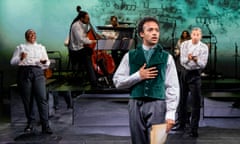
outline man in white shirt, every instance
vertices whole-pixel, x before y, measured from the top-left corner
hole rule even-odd
[[[94,50],[96,42],[97,42],[96,39],[92,40],[88,37],[88,33],[92,28],[90,25],[90,18],[87,12],[83,11],[80,11],[77,17],[73,23],[72,24],[70,29],[69,44],[68,46],[69,50],[69,54],[72,64],[76,64],[80,67],[82,65],[83,65],[87,72],[88,77],[90,78],[90,82],[92,87],[97,87],[97,79],[94,68],[93,69],[92,58],[93,50]]]
[[[205,67],[207,63],[208,59],[208,46],[202,42],[200,41],[202,37],[202,34],[201,29],[196,27],[192,29],[191,34],[191,39],[183,42],[180,48],[180,62],[181,64],[184,68],[183,75],[184,73],[183,88],[183,94],[179,104],[179,123],[181,127],[185,127],[186,122],[187,110],[187,102],[188,96],[191,96],[191,105],[190,103],[191,110],[190,127],[189,136],[194,137],[198,137],[198,131],[200,116],[201,94],[201,72]]]
[[[160,30],[158,21],[154,18],[150,17],[146,17],[141,20],[138,25],[138,33],[142,39],[143,44],[125,54],[119,66],[114,75],[113,80],[116,88],[130,88],[129,113],[130,130],[131,134],[132,144],[152,144],[157,137],[149,135],[160,125],[162,133],[163,134],[160,139],[162,144],[165,142],[167,133],[170,131],[175,122],[175,115],[178,104],[179,98],[179,86],[176,68],[173,58],[169,53],[163,50],[163,49],[158,43],[160,35]]]
[[[48,103],[46,93],[45,78],[43,70],[49,67],[50,63],[45,47],[40,44],[36,43],[36,34],[34,30],[28,29],[25,33],[26,44],[21,44],[16,48],[10,61],[11,65],[16,65],[19,67],[17,81],[20,92],[21,98],[22,98],[25,110],[25,114],[27,118],[27,125],[24,131],[27,132],[32,132],[34,128],[33,124],[35,119],[34,102],[36,100],[37,105],[39,112],[40,119],[42,126],[42,134],[52,134],[53,132],[49,126],[48,117]]]

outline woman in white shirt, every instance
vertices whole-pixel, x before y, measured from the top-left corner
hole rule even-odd
[[[42,126],[42,134],[52,134],[53,132],[49,126],[48,117],[48,103],[46,94],[45,79],[43,69],[47,69],[50,63],[45,47],[40,44],[36,43],[36,33],[33,29],[28,29],[25,34],[26,43],[17,46],[10,61],[11,65],[15,65],[19,67],[18,71],[17,80],[18,85],[20,92],[21,97],[24,105],[26,118],[27,118],[27,125],[24,131],[27,132],[32,132],[34,128],[33,124],[35,119],[35,111],[34,108],[36,103],[38,108],[40,119]]]

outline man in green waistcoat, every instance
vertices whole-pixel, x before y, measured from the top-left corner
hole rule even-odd
[[[158,21],[154,18],[150,17],[145,17],[138,23],[138,33],[141,38],[143,43],[135,49],[129,51],[123,58],[113,77],[113,81],[117,89],[118,88],[130,88],[129,112],[130,132],[131,134],[132,144],[144,144],[165,143],[167,134],[171,129],[175,122],[175,115],[179,100],[179,84],[175,64],[172,56],[161,47],[158,43],[160,35],[160,29]],[[155,134],[157,127],[161,130],[157,132],[158,137]],[[155,142],[157,137],[159,142]],[[162,136],[158,135],[162,133]]]

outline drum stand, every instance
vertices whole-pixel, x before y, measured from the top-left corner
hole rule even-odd
[[[213,33],[212,33],[211,29],[210,29],[208,24],[206,24],[207,30],[208,28],[209,33],[210,37],[209,35],[210,41],[209,55],[210,57],[209,56],[210,60],[209,58],[210,66],[210,75],[211,79],[213,77],[214,79],[217,78],[217,72],[216,68],[217,60],[217,48],[216,43],[217,45],[217,39]],[[212,44],[214,44],[214,48],[213,51],[214,49],[213,60],[213,69],[212,66]],[[214,37],[214,42],[213,40]]]

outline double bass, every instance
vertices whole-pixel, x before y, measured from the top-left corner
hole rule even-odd
[[[93,51],[92,58],[91,56],[92,62],[92,64],[94,69],[97,73],[101,75],[105,75],[112,74],[114,72],[115,68],[115,64],[113,59],[111,55],[109,54],[104,50],[94,50],[96,46],[96,43],[92,43],[84,46],[91,48]],[[96,40],[101,39],[101,36],[95,32],[95,31],[91,23],[89,23],[90,27],[89,31],[87,33],[87,37],[91,40]]]
[[[115,68],[115,64],[113,59],[111,55],[109,54],[104,50],[95,50],[93,55],[92,56],[92,63],[94,68],[97,72],[97,73],[101,75],[105,75],[112,74],[114,72]]]

